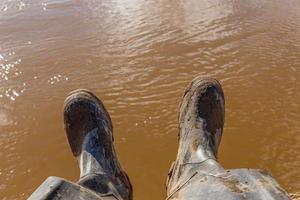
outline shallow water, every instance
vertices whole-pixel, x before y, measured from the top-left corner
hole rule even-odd
[[[263,168],[269,170],[289,193],[299,193],[300,189],[300,92],[300,4],[298,0],[250,0],[246,1],[230,0],[109,0],[51,0],[46,1],[30,0],[25,1],[9,0],[1,0],[0,5],[0,78],[0,199],[23,199],[29,196],[42,181],[52,174],[76,181],[80,172],[67,144],[62,123],[62,105],[67,93],[74,89],[81,88],[90,89],[103,100],[111,115],[114,125],[115,144],[120,161],[129,175],[134,187],[134,199],[148,200],[165,198],[165,180],[169,167],[177,152],[177,109],[184,89],[190,80],[198,75],[215,77],[222,83],[226,98],[226,121],[224,133],[219,153],[219,160],[226,168]]]

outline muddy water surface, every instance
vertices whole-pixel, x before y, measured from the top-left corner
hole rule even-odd
[[[222,82],[226,98],[226,122],[224,135],[219,152],[219,160],[226,168],[263,168],[269,170],[290,193],[300,193],[300,83],[300,4],[298,0],[250,0],[246,1],[230,0],[53,0],[44,1],[34,0],[1,0],[0,6],[0,199],[25,199],[45,179],[52,174],[76,181],[79,171],[69,149],[63,129],[62,120],[62,105],[67,93],[74,89],[81,88],[90,89],[102,99],[109,110],[114,124],[116,149],[122,164],[129,174],[134,187],[134,198],[141,200],[163,199],[165,195],[164,181],[171,162],[175,157],[177,149],[177,108],[185,87],[189,81],[197,75],[216,77]]]

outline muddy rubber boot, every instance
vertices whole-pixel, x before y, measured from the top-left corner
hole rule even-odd
[[[102,102],[97,97],[87,90],[76,90],[69,94],[65,102],[64,109],[64,125],[68,140],[73,154],[76,158],[78,162],[80,170],[80,178],[78,184],[95,191],[100,197],[115,197],[112,199],[124,200],[128,200],[132,199],[132,188],[127,175],[121,168],[116,155],[113,144],[113,129],[111,119]]]
[[[176,160],[172,166],[168,175],[167,186],[167,200],[243,200],[247,199],[252,200],[278,200],[276,199],[286,200],[290,199],[288,195],[272,176],[271,174],[263,170],[251,169],[242,169],[224,170],[222,166],[217,162],[217,157],[218,149],[221,139],[224,121],[224,97],[222,89],[218,81],[211,79],[207,79],[195,78],[185,92],[179,111],[179,147]]]
[[[169,196],[185,184],[188,180],[194,176],[195,172],[200,171],[204,173],[208,173],[214,171],[223,171],[223,169],[216,161],[218,149],[221,139],[224,121],[224,95],[220,84],[214,79],[205,79],[195,78],[190,84],[185,91],[179,110],[179,147],[176,160],[173,164],[169,173],[167,183],[167,194]]]

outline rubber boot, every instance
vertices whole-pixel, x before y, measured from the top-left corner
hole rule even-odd
[[[113,126],[109,115],[102,102],[97,97],[87,90],[76,90],[69,94],[64,105],[64,125],[69,144],[73,154],[76,158],[78,162],[80,170],[80,179],[77,183],[92,190],[102,197],[115,197],[112,199],[128,200],[132,199],[132,187],[128,177],[119,164],[113,145]]]
[[[167,195],[170,196],[185,184],[199,171],[205,174],[215,171],[223,171],[223,169],[216,160],[218,149],[221,139],[224,121],[224,95],[220,84],[214,79],[207,79],[195,78],[190,84],[185,91],[179,110],[179,147],[176,160],[173,164],[169,173],[167,183]]]
[[[275,200],[279,199],[286,200],[290,199],[288,195],[284,190],[272,176],[271,174],[263,170],[251,169],[230,169],[224,170],[222,166],[217,162],[217,157],[218,149],[221,139],[224,121],[224,95],[220,84],[215,79],[207,79],[195,78],[185,92],[179,111],[179,147],[176,160],[172,166],[168,176],[167,185],[167,200],[197,200],[201,199],[206,200],[242,200],[246,199],[269,200]]]

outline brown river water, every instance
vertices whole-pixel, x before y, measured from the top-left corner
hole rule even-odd
[[[128,173],[134,188],[134,199],[143,200],[164,199],[166,195],[164,185],[169,167],[177,152],[177,109],[185,87],[196,76],[215,77],[222,83],[226,99],[226,124],[219,152],[219,161],[227,168],[261,168],[269,170],[289,193],[300,195],[300,18],[300,0],[134,0],[1,0],[0,7],[0,199],[25,199],[49,176],[53,175],[76,181],[80,172],[68,146],[62,123],[62,109],[64,98],[72,89],[83,88],[91,90],[103,100],[111,115],[114,125],[115,145],[122,166]]]

